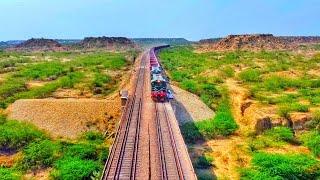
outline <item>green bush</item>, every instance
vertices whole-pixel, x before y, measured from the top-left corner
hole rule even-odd
[[[260,77],[261,74],[259,70],[255,69],[248,69],[246,70],[245,70],[240,73],[239,74],[240,79],[245,82],[256,82],[260,81],[261,78]]]
[[[202,136],[206,138],[211,139],[218,135],[227,136],[231,134],[237,130],[238,126],[235,121],[231,111],[230,108],[229,102],[226,96],[224,98],[221,103],[220,103],[215,116],[213,119],[207,120],[199,121],[195,123],[196,129],[200,132]]]
[[[96,145],[90,144],[80,143],[82,144],[76,144],[67,146],[64,150],[64,157],[70,157],[74,158],[76,157],[80,159],[87,160],[97,160],[98,158],[98,154],[96,149]]]
[[[238,128],[238,126],[235,121],[231,111],[229,110],[231,109],[224,109],[220,110],[218,109],[218,110],[213,120],[213,126],[217,134],[220,135],[227,136],[231,134],[237,130]],[[229,106],[227,105],[220,105],[220,107],[219,108],[221,108],[221,106]]]
[[[20,180],[21,178],[21,174],[11,169],[0,167],[0,176],[1,180]]]
[[[222,67],[222,71],[225,76],[230,78],[233,77],[234,77],[235,73],[233,68],[231,66],[227,66],[223,68]]]
[[[51,173],[51,177],[58,180],[71,180],[88,179],[92,176],[95,171],[99,171],[102,167],[95,162],[91,160],[84,160],[77,158],[65,158],[58,161],[54,164],[54,168],[55,168]]]
[[[74,72],[60,78],[57,80],[47,84],[42,87],[33,88],[28,91],[21,92],[17,93],[12,96],[5,99],[3,107],[4,106],[5,107],[9,104],[19,99],[27,99],[38,98],[42,98],[46,97],[57,89],[60,88],[71,88],[77,83],[84,77],[84,74],[79,72]]]
[[[45,134],[32,125],[27,123],[10,120],[1,125],[0,126],[0,149],[15,150],[19,149],[27,145],[32,142],[46,138]]]
[[[23,151],[23,156],[22,160],[18,163],[18,168],[23,170],[27,170],[29,169],[33,170],[51,167],[55,160],[57,160],[59,147],[54,143],[53,142],[48,140],[38,142],[34,142],[28,145]]]
[[[242,179],[265,179],[263,178],[270,179],[272,178],[277,179],[317,179],[320,175],[320,162],[316,159],[307,155],[303,154],[278,154],[258,153],[254,153],[252,161],[252,167],[241,171]]]
[[[307,105],[305,105],[297,103],[293,103],[289,104],[285,104],[281,105],[280,106],[278,110],[278,114],[282,117],[289,118],[289,113],[292,112],[308,112],[309,110],[309,106]]]
[[[85,133],[84,133],[82,137],[84,139],[88,141],[93,142],[103,143],[105,139],[102,133],[97,131],[89,131]]]
[[[7,120],[6,118],[7,117],[1,114],[0,115],[0,125],[1,125],[5,124]]]
[[[293,130],[287,127],[275,127],[271,129],[264,132],[264,135],[270,138],[274,141],[283,141],[290,142],[294,140],[294,135]]]
[[[181,87],[186,90],[193,93],[197,93],[198,89],[198,85],[196,81],[192,80],[183,80],[181,83]]]
[[[274,127],[273,129],[267,130],[262,134],[256,137],[251,139],[249,145],[249,150],[253,152],[258,150],[261,149],[269,147],[280,147],[286,144],[287,143],[295,143],[295,140],[293,132],[290,128],[284,127]]]
[[[25,77],[31,79],[39,79],[43,80],[46,78],[53,76],[57,77],[65,73],[66,73],[66,71],[64,65],[59,62],[47,62],[43,63],[40,63],[27,66],[27,67],[20,72],[19,76]]]
[[[212,157],[204,155],[200,156],[196,159],[195,164],[195,168],[204,169],[210,168],[213,164],[213,160],[214,160]]]
[[[194,143],[199,140],[201,140],[203,139],[202,135],[197,127],[194,122],[188,122],[184,124],[180,127],[182,135],[183,135],[184,139],[187,143]]]
[[[312,114],[312,120],[309,126],[309,127],[313,129],[318,129],[316,130],[320,131],[320,110],[316,110],[318,111],[314,111]]]
[[[190,73],[189,73],[186,71],[175,71],[171,73],[171,77],[173,81],[181,82],[185,79],[189,79],[190,77]]]
[[[2,98],[6,98],[13,95],[13,94],[26,90],[25,81],[24,79],[18,78],[8,78],[8,79],[1,83],[0,90],[0,99]]]
[[[109,69],[120,69],[126,65],[126,60],[123,54],[119,53],[101,52],[100,53],[88,54],[83,55],[79,57],[78,57],[73,61],[71,63],[78,66],[87,67],[95,67],[100,65],[104,65],[102,66]]]
[[[98,73],[96,73],[93,81],[93,86],[96,87],[104,87],[105,84],[111,81],[111,77],[109,75]]]
[[[302,135],[301,140],[303,141],[304,145],[308,147],[312,152],[314,155],[320,157],[320,133],[317,131],[311,131],[313,132],[309,132]]]

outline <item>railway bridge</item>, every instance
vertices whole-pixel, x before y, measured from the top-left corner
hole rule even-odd
[[[111,149],[109,156],[104,168],[102,178],[103,180],[110,179],[173,179],[197,179],[189,157],[187,149],[182,136],[170,102],[158,103],[154,102],[151,98],[150,69],[149,70],[150,61],[149,52],[145,52],[142,56],[136,63],[132,81],[131,90],[129,93],[129,98],[124,109],[114,142]],[[153,51],[154,49],[149,50]]]

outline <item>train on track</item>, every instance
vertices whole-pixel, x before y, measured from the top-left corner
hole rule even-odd
[[[161,47],[152,48],[150,51],[150,63],[151,83],[151,97],[154,101],[159,102],[164,102],[170,100],[168,99],[173,99],[173,95],[171,91],[172,90],[169,90],[167,85],[168,83],[168,81],[164,74],[163,70],[159,61],[156,55],[156,51],[157,51],[162,48],[168,47],[170,46],[159,46]]]

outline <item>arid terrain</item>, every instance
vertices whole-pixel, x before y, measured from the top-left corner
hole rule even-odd
[[[195,169],[199,179],[295,179],[315,179],[320,178],[320,37],[279,37],[268,34],[244,35],[230,35],[224,38],[208,39],[193,43],[181,38],[155,39],[147,38],[135,39],[106,37],[88,38],[62,43],[58,40],[44,39],[32,39],[10,46],[0,52],[0,175],[6,175],[15,179],[71,179],[75,177],[79,179],[99,178],[108,154],[121,114],[119,91],[128,88],[132,73],[136,73],[133,65],[142,53],[141,49],[157,44],[171,43],[174,45],[159,52],[161,63],[170,79],[170,85],[174,93],[175,99],[171,101],[173,108]]]
[[[16,179],[59,179],[99,177],[105,161],[108,156],[108,149],[112,142],[121,113],[121,104],[118,92],[123,88],[127,88],[130,79],[132,65],[139,52],[135,44],[127,38],[102,38],[87,38],[73,45],[63,45],[54,40],[46,39],[30,39],[0,52],[0,130],[0,165],[4,167],[0,169],[0,176],[7,176]],[[67,169],[74,166],[78,166],[80,174],[71,173],[75,168]]]
[[[320,60],[319,37],[277,37],[267,34],[262,35],[231,35],[225,38],[214,40],[204,40],[192,46],[182,46],[164,50],[160,54],[164,66],[174,84],[196,95],[210,108],[216,113],[210,118],[206,118],[192,122],[185,122],[181,127],[185,140],[188,144],[191,157],[199,179],[265,179],[269,178],[290,179],[294,177],[300,177],[311,179],[319,176],[319,147],[319,126],[320,105],[319,96]],[[193,107],[196,111],[201,108]]]

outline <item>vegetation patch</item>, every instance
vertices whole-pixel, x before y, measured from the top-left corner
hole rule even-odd
[[[261,74],[259,70],[255,69],[248,69],[246,70],[245,70],[240,73],[239,72],[239,77],[242,81],[247,82],[259,82],[261,78],[260,76]]]
[[[51,176],[55,179],[68,179],[72,180],[83,179],[90,179],[94,172],[97,171],[101,170],[101,166],[95,162],[91,160],[83,160],[79,158],[65,158],[56,162],[54,166],[54,170],[51,174]]]
[[[242,179],[315,179],[319,178],[320,174],[320,162],[316,159],[310,156],[303,154],[278,154],[258,153],[254,153],[250,168],[242,169],[241,171]]]
[[[10,168],[8,168],[0,167],[0,176],[2,180],[20,180],[21,178],[21,174],[18,172]]]
[[[44,140],[42,141],[34,142],[28,145],[23,151],[23,157],[19,163],[18,161],[17,167],[18,169],[25,170],[34,170],[41,169],[49,167],[51,167],[54,162],[59,156],[58,152],[59,148],[55,143],[49,140]]]
[[[306,147],[308,147],[314,155],[320,157],[320,132],[313,130],[315,131],[308,132],[302,135],[301,139]]]
[[[10,120],[3,123],[5,124],[0,125],[0,149],[5,150],[10,150],[8,151],[15,150],[19,150],[19,149],[24,147],[30,143],[33,142],[44,139],[46,139],[46,135],[41,131],[39,130],[34,126],[30,124],[23,122],[21,122]]]
[[[253,139],[250,140],[249,147],[251,151],[255,151],[261,149],[271,147],[279,147],[287,143],[293,143],[295,142],[294,133],[290,128],[284,127],[275,127],[269,130],[266,130],[263,134],[253,138]]]

